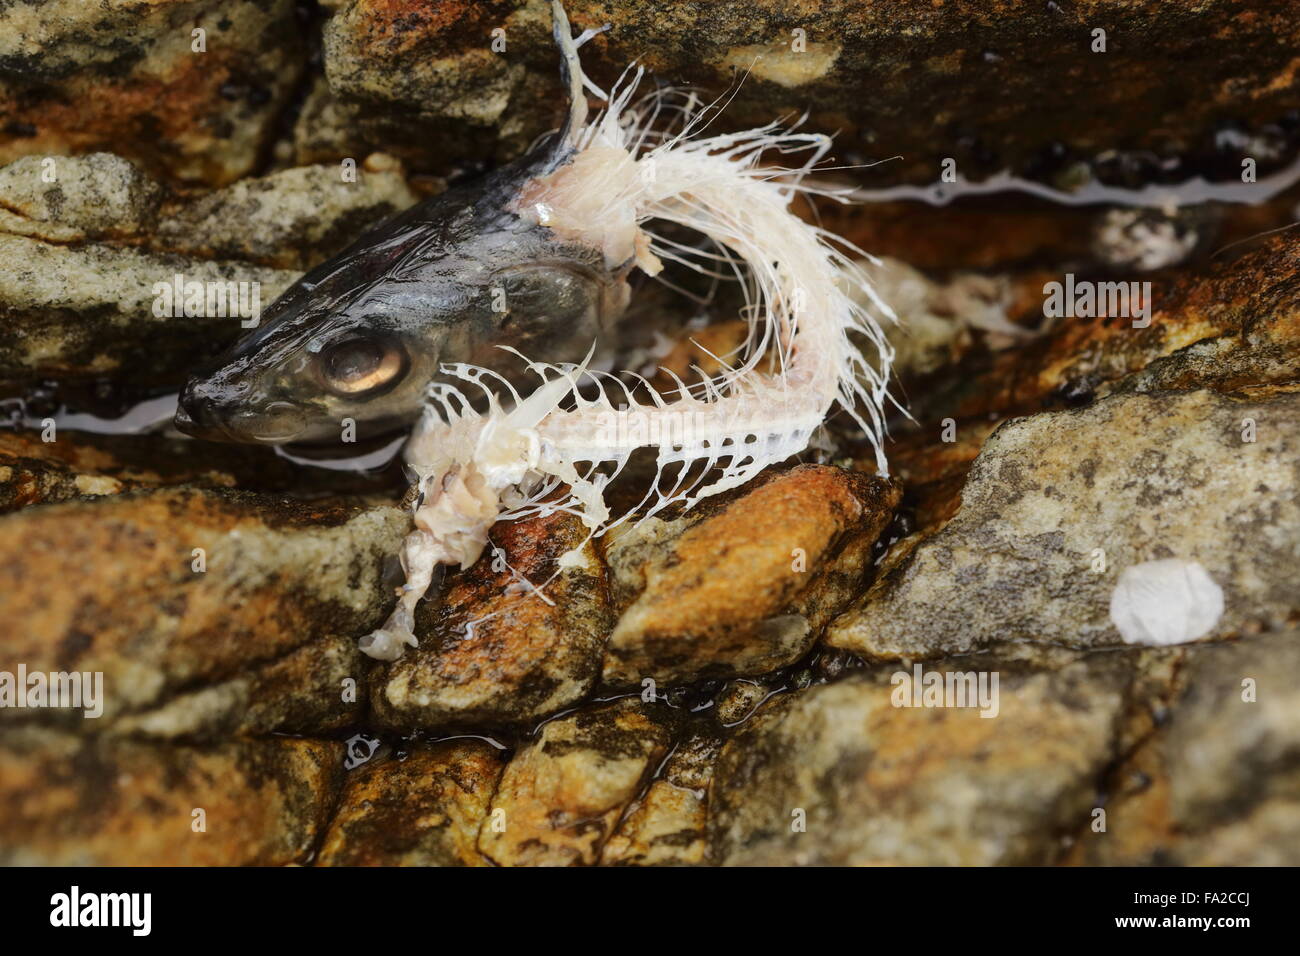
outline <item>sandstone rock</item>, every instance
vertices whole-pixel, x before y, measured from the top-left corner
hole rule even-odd
[[[121,735],[172,739],[220,741],[237,734],[252,735],[275,733],[324,736],[360,722],[367,712],[365,666],[354,636],[334,636],[319,639],[266,663],[252,663],[235,676],[200,689],[182,692],[148,711],[127,715],[108,724],[108,730]]]
[[[1176,676],[1171,680],[1168,702],[1158,704],[1164,717],[1114,773],[1110,782],[1105,832],[1083,829],[1071,862],[1090,865],[1192,865],[1205,866],[1296,865],[1300,823],[1299,781],[1295,768],[1300,739],[1294,718],[1300,674],[1300,643],[1294,630],[1224,644],[1190,647],[1178,651]]]
[[[1295,613],[1300,573],[1300,394],[1283,390],[1258,402],[1207,392],[1118,395],[1078,410],[1042,414],[1004,424],[985,444],[962,492],[961,511],[938,532],[918,544],[877,581],[858,607],[831,623],[826,640],[833,645],[876,657],[934,657],[1000,642],[1022,640],[1089,647],[1122,643],[1109,615],[1110,598],[1120,572],[1131,565],[1166,557],[1199,562],[1225,593],[1227,609],[1208,637],[1217,638],[1277,625]],[[1258,440],[1244,442],[1251,421]]]
[[[363,0],[341,4],[323,27],[322,42],[328,97],[319,89],[307,108],[324,122],[324,143],[320,130],[295,131],[296,146],[338,151],[329,141],[354,144],[361,149],[385,148],[423,168],[445,171],[469,158],[508,159],[523,153],[531,141],[554,126],[559,64],[550,41],[550,5],[515,10],[516,4],[477,4],[435,8],[419,3],[384,4]],[[551,68],[530,76],[520,50],[523,30],[534,40],[532,56],[545,57]],[[492,51],[493,28],[506,28],[507,54]],[[516,108],[505,116],[508,104]]]
[[[416,203],[416,197],[407,186],[399,167],[387,168],[358,163],[355,182],[344,181],[339,165],[316,165],[288,169],[257,179],[246,179],[187,204],[161,222],[152,243],[160,250],[206,258],[243,260],[284,269],[304,270],[349,246],[370,227]]]
[[[0,211],[0,232],[56,242],[70,242],[91,239],[125,239],[143,235],[152,226],[165,191],[136,165],[112,153],[95,153],[82,157],[57,157],[27,156],[0,168],[0,194],[4,204]],[[53,182],[47,181],[46,175],[53,175]]]
[[[320,75],[313,79],[294,126],[291,141],[281,144],[283,160],[290,165],[305,165],[317,163],[338,162],[346,158],[357,160],[370,151],[358,134],[358,111],[346,107],[333,95],[324,76]]]
[[[713,764],[722,743],[715,737],[696,735],[678,744],[644,794],[626,812],[617,832],[612,835],[601,850],[600,865],[700,865],[708,862],[707,819],[707,797]]]
[[[159,255],[105,245],[61,246],[19,236],[0,234],[0,381],[51,378],[88,378],[129,373],[133,385],[180,384],[190,369],[242,334],[240,315],[220,317],[155,316],[155,285],[172,282],[178,274],[188,281],[257,283],[262,306],[268,305],[298,277],[295,272],[179,256]]]
[[[639,686],[646,677],[661,683],[769,672],[794,662],[812,646],[825,624],[849,599],[869,568],[871,547],[899,499],[896,484],[822,466],[800,466],[783,473],[767,474],[735,493],[704,501],[684,515],[624,526],[607,536],[606,552],[614,598],[622,613],[607,646],[603,677],[612,686]]]
[[[587,709],[550,721],[542,727],[535,740],[515,755],[506,769],[492,801],[488,824],[480,830],[478,850],[500,865],[589,865],[597,862],[603,846],[666,752],[671,742],[663,707],[631,697],[606,706]]]
[[[479,828],[488,817],[488,806],[501,774],[503,762],[495,748],[482,741],[453,741],[415,749],[403,757],[373,761],[348,775],[338,810],[331,823],[317,863],[324,866],[488,866],[488,861],[476,850]]]
[[[765,680],[738,678],[729,681],[722,687],[717,696],[714,708],[714,716],[722,726],[727,727],[737,725],[752,716],[767,699],[777,692],[781,685],[772,686],[777,683],[773,676]]]
[[[0,164],[31,154],[89,152],[111,148],[181,182],[221,185],[253,171],[301,72],[306,58],[292,0],[163,0],[151,3],[87,4],[74,0],[55,0],[38,5],[10,3],[0,13],[0,115],[6,116],[5,136],[0,142]],[[205,52],[195,52],[195,29],[203,29]]]
[[[1300,273],[1300,236],[1285,233],[1260,242],[1240,259],[1212,264],[1189,274],[1152,279],[1150,326],[1135,329],[1132,317],[1105,316],[1062,319],[1044,336],[1022,347],[970,362],[909,389],[910,409],[929,436],[936,437],[945,417],[964,423],[1086,402],[1112,391],[1147,391],[1211,387],[1223,391],[1292,380],[1300,352],[1300,296],[1290,279]]]
[[[392,598],[381,569],[407,531],[408,515],[396,507],[325,501],[309,504],[248,493],[189,489],[168,489],[30,508],[0,519],[0,602],[6,624],[0,644],[0,667],[24,662],[30,671],[103,671],[105,691],[105,720],[158,707],[177,693],[224,682],[324,638],[359,636],[382,619]],[[42,719],[59,719],[60,711],[39,711]],[[5,720],[31,712],[4,711]],[[257,677],[246,691],[254,697]]]
[[[491,536],[504,555],[502,559],[490,548],[471,569],[447,577],[443,598],[422,603],[417,613],[416,633],[421,645],[374,675],[375,716],[387,726],[409,729],[494,726],[536,721],[584,698],[598,678],[604,641],[613,623],[606,591],[605,572],[578,518],[560,514],[496,526]],[[580,546],[581,562],[558,563],[565,553]]]
[[[342,777],[342,743],[286,739],[229,742],[208,748],[166,746],[100,737],[80,738],[48,730],[30,728],[0,732],[0,801],[7,809],[0,817],[0,863],[7,865],[96,866],[281,865],[306,861],[328,818]]]
[[[1272,125],[1295,105],[1287,96],[1298,29],[1284,0],[1265,3],[1243,19],[1227,0],[1196,4],[1150,0],[1126,5],[1099,25],[1089,7],[1061,4],[1030,7],[965,3],[940,7],[918,0],[887,6],[842,3],[811,5],[727,2],[672,8],[640,0],[615,4],[576,0],[565,6],[576,30],[612,23],[611,31],[583,49],[584,67],[606,86],[634,59],[670,82],[697,88],[705,101],[728,94],[721,128],[751,126],[810,109],[809,128],[841,131],[836,147],[852,158],[905,157],[881,168],[885,180],[935,181],[944,158],[954,158],[965,176],[979,178],[1001,168],[1036,171],[1048,146],[1065,156],[1091,158],[1115,147],[1165,157],[1206,150],[1224,116],[1234,116],[1264,143],[1280,134]],[[556,57],[549,35],[549,3],[538,1],[429,7],[423,3],[348,0],[325,28],[325,67],[334,92],[370,104],[372,113],[393,114],[455,137],[457,156],[476,146],[481,155],[520,150],[535,136],[558,125]],[[1107,52],[1093,53],[1093,29],[1107,29]],[[503,30],[504,50],[492,50],[494,29]],[[740,69],[750,73],[739,89],[732,89]],[[1196,38],[1216,35],[1212,50]]]
[[[879,670],[780,698],[766,706],[726,744],[715,767],[710,796],[710,831],[714,858],[723,865],[977,865],[1049,863],[1061,854],[1060,834],[1081,826],[1093,801],[1092,782],[1113,756],[1115,730],[1130,677],[1125,662],[1111,654],[1038,668],[984,658],[964,658],[933,666],[941,671],[998,673],[997,715],[986,720],[978,709],[899,707],[890,701],[896,690],[888,670]]]

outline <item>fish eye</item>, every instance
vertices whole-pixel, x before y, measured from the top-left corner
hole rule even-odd
[[[407,358],[404,350],[394,342],[374,338],[354,337],[333,344],[324,349],[317,358],[317,369],[320,380],[326,389],[339,396],[357,396],[368,393],[378,393],[398,382],[406,370]]]

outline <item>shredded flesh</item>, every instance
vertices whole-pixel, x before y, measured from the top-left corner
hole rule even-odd
[[[678,379],[670,393],[579,365],[527,362],[540,386],[525,398],[495,374],[473,365],[446,365],[442,369],[485,397],[477,411],[461,388],[440,384],[430,388],[430,402],[406,449],[406,460],[418,476],[420,494],[402,560],[408,577],[391,618],[360,644],[368,655],[391,660],[416,643],[412,628],[415,605],[425,593],[437,564],[470,565],[480,556],[494,522],[563,510],[579,515],[593,536],[632,516],[649,517],[673,502],[691,503],[741,485],[764,469],[802,451],[837,404],[855,419],[876,448],[878,468],[884,474],[882,412],[892,351],[872,313],[892,317],[853,258],[862,253],[795,215],[790,205],[802,193],[847,200],[843,192],[814,185],[806,178],[831,145],[827,136],[785,131],[775,124],[736,133],[703,135],[708,111],[686,112],[680,132],[660,135],[652,128],[664,96],[631,103],[641,70],[605,98],[609,107],[588,123],[581,89],[591,86],[578,65],[575,42],[556,3],[557,32],[576,93],[568,135],[575,151],[570,162],[525,186],[515,204],[517,214],[603,251],[610,269],[629,262],[655,276],[666,259],[710,275],[721,266],[743,281],[751,336],[744,360],[690,386]],[[654,448],[659,472],[644,500],[627,514],[612,516],[602,489],[641,447]],[[652,231],[654,223],[673,223],[705,236],[712,244],[696,248]],[[759,160],[768,151],[805,154],[805,162],[793,169],[766,169]]]

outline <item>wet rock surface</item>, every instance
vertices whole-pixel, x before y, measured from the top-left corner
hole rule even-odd
[[[668,683],[769,672],[794,663],[812,647],[824,625],[862,581],[870,562],[870,549],[891,515],[899,490],[886,481],[825,467],[803,466],[752,483],[740,494],[707,502],[678,519],[654,519],[615,531],[606,545],[615,600],[622,611],[607,644],[603,678],[609,685],[639,685],[646,679]]]
[[[708,814],[707,796],[713,768],[721,743],[719,738],[696,733],[680,741],[638,799],[626,812],[618,829],[603,846],[600,859],[602,865],[700,865],[709,862],[709,847],[706,829]]]
[[[518,155],[563,115],[547,4],[168,0],[145,4],[0,4],[0,807],[0,863],[194,865],[1294,865],[1300,862],[1296,764],[1300,674],[1300,231],[1280,229],[1296,220],[1295,18],[1289,3],[1137,2],[1108,9],[1066,3],[1014,9],[980,4],[566,4],[576,27],[613,26],[582,49],[596,82],[607,85],[636,57],[667,83],[734,97],[712,128],[736,128],[809,111],[807,131],[839,131],[833,165],[900,160],[835,172],[868,191],[865,204],[818,206],[825,226],[886,260],[870,268],[901,320],[886,480],[853,423],[836,418],[803,456],[729,493],[587,542],[580,522],[564,514],[501,524],[477,564],[448,574],[415,614],[420,645],[390,664],[360,655],[356,641],[389,613],[400,577],[394,557],[410,523],[398,470],[317,470],[267,449],[190,441],[144,414],[242,331],[239,315],[156,315],[154,285],[174,278],[259,283],[261,305],[374,224],[457,181]],[[662,385],[717,363],[745,340],[742,294],[724,291],[704,308],[667,285],[638,283],[626,365]],[[1149,637],[1172,621],[1192,643],[1139,647],[1113,624],[1112,599],[1124,574],[1180,561],[1173,591],[1126,585],[1127,621]],[[1047,285],[1065,279],[1138,283],[1125,307],[1049,316]],[[18,674],[103,675],[102,706],[32,706]],[[1183,632],[1207,606],[1198,573],[1220,590],[1224,607],[1205,631]],[[965,195],[1005,170],[1010,191]]]
[[[1095,316],[1079,316],[1050,324],[1043,335],[1017,349],[970,357],[959,376],[946,369],[938,378],[922,379],[912,410],[921,423],[937,425],[947,417],[963,423],[1085,403],[1114,390],[1174,390],[1206,387],[1222,390],[1294,380],[1300,345],[1300,296],[1292,279],[1300,269],[1300,236],[1284,235],[1254,241],[1240,257],[1221,263],[1199,263],[1179,277],[1152,278],[1148,296],[1137,295],[1149,303],[1150,315],[1122,314],[1107,302]]]
[[[8,4],[0,13],[0,110],[6,118],[0,162],[35,154],[122,150],[180,182],[220,185],[252,172],[303,69],[306,57],[291,0],[175,0],[146,4],[90,5],[71,0],[40,4]]]
[[[1297,744],[1294,716],[1296,677],[1300,664],[1300,647],[1294,629],[1235,643],[1191,648],[1170,653],[1170,670],[1161,693],[1148,702],[1162,723],[1156,732],[1147,732],[1107,779],[1106,830],[1088,827],[1070,855],[1069,862],[1086,865],[1294,865],[1295,834],[1300,833],[1300,802],[1296,798],[1294,761]]]
[[[895,705],[897,687],[883,670],[854,677],[788,698],[761,712],[725,746],[713,774],[710,827],[713,850],[723,865],[860,865],[864,864],[957,865],[1038,864],[1054,861],[1061,835],[1080,824],[1090,804],[1089,784],[1108,763],[1129,677],[1121,659],[1070,662],[1058,668],[1020,674],[982,660],[953,661],[947,666],[1000,675],[997,714],[985,718],[979,708],[924,708]]]
[[[634,697],[547,722],[536,736],[507,766],[491,805],[490,824],[480,830],[478,849],[498,865],[557,865],[594,864],[625,811],[668,750],[671,738],[663,707]]]
[[[321,471],[295,465],[275,455],[271,449],[236,445],[214,446],[196,458],[193,443],[183,438],[158,434],[106,435],[61,428],[53,418],[54,428],[14,428],[0,430],[0,512],[16,510],[30,505],[117,494],[141,489],[180,485],[209,488],[237,488],[278,492],[372,492],[385,485],[370,476],[351,474],[323,477]]]
[[[228,288],[227,283],[258,283],[259,295],[278,296],[298,277],[295,273],[180,256],[155,256],[133,249],[101,245],[66,247],[18,236],[0,235],[0,311],[5,332],[0,340],[0,380],[122,377],[129,367],[144,387],[178,383],[181,371],[240,336],[240,316],[193,317],[155,314],[156,285],[174,283],[174,277]]]
[[[0,577],[5,595],[6,659],[35,671],[101,671],[107,687],[104,721],[157,706],[197,682],[220,682],[317,640],[362,632],[382,619],[388,601],[382,566],[406,532],[406,514],[396,507],[333,503],[305,504],[250,493],[179,488],[46,505],[9,515],[0,526]],[[58,718],[58,710],[3,711],[0,718]]]
[[[874,585],[861,606],[833,622],[828,638],[833,645],[878,658],[933,657],[1005,641],[1036,641],[1080,647],[1117,645],[1123,641],[1111,619],[1110,600],[1121,572],[1142,562],[1174,558],[1200,563],[1224,592],[1227,609],[1207,637],[1225,637],[1279,626],[1292,613],[1300,551],[1300,395],[1290,391],[1260,401],[1199,392],[1116,395],[1079,410],[1048,413],[1006,423],[987,439],[963,487],[961,509],[941,530],[917,545]]]
[[[0,859],[7,865],[222,865],[282,865],[306,862],[328,819],[342,776],[340,743],[289,739],[233,741],[206,748],[167,746],[101,737],[81,737],[50,730],[32,728],[0,734],[0,795],[7,810],[0,822]]]
[[[349,774],[341,801],[322,846],[318,866],[484,866],[489,862],[475,849],[479,831],[488,815],[488,805],[501,774],[503,762],[494,746],[480,741],[454,741],[416,749],[388,759],[378,759]]]
[[[566,514],[517,522],[494,531],[495,546],[467,571],[449,576],[441,602],[427,602],[415,629],[421,645],[375,675],[374,692],[376,715],[385,725],[404,730],[481,727],[535,722],[585,698],[599,676],[603,645],[613,622],[603,568],[580,521]],[[562,557],[575,548],[579,559],[561,565]]]

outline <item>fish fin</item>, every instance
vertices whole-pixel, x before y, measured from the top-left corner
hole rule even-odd
[[[554,147],[555,159],[557,164],[574,150],[587,121],[588,109],[586,90],[607,99],[607,94],[593,83],[583,71],[577,51],[587,41],[611,28],[611,24],[607,23],[598,28],[586,30],[577,37],[573,36],[568,18],[559,0],[552,0],[553,22],[553,37],[561,53],[561,78],[569,93],[569,107],[567,116]]]

